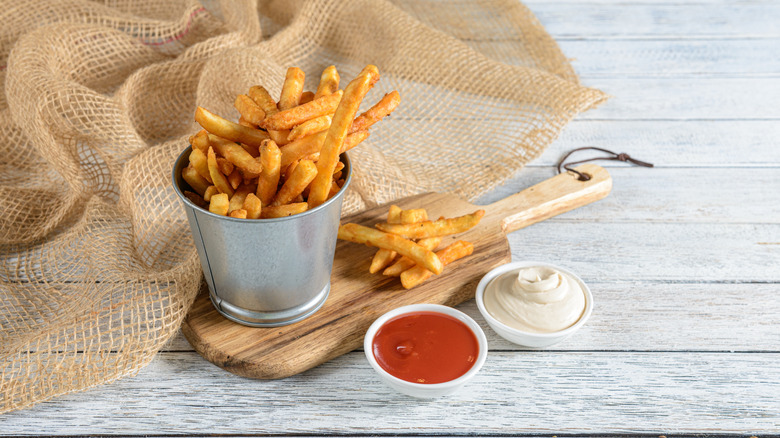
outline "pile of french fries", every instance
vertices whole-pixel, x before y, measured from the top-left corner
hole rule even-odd
[[[469,214],[454,218],[440,218],[434,221],[429,221],[426,209],[417,209],[403,210],[397,206],[391,205],[388,213],[387,222],[376,224],[376,229],[352,223],[340,225],[337,238],[379,248],[372,260],[369,270],[372,274],[383,270],[383,275],[400,277],[402,285],[405,289],[410,289],[422,283],[433,275],[442,273],[444,266],[473,253],[473,245],[467,241],[459,240],[440,250],[434,252],[441,242],[443,237],[467,231],[478,224],[486,212],[482,209]]]
[[[235,124],[199,106],[194,118],[204,129],[189,139],[192,147],[188,166],[182,172],[182,177],[194,191],[185,191],[185,195],[195,204],[216,214],[245,219],[277,218],[297,214],[318,206],[337,193],[344,184],[340,154],[353,148],[369,136],[368,128],[392,112],[401,101],[398,91],[390,92],[371,108],[359,116],[355,117],[364,96],[379,79],[378,68],[370,64],[343,90],[339,89],[340,76],[333,65],[323,71],[316,92],[303,91],[305,72],[295,67],[288,69],[278,103],[263,86],[252,86],[245,95],[239,95],[233,104],[241,116]]]

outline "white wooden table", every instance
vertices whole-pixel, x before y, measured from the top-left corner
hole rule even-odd
[[[454,396],[425,402],[398,395],[382,385],[358,350],[295,377],[277,381],[257,381],[236,377],[203,360],[180,335],[135,377],[55,399],[32,408],[0,416],[0,435],[62,434],[181,435],[217,434],[224,435],[543,435],[780,433],[780,55],[780,4],[775,1],[725,2],[712,0],[633,3],[615,0],[552,1],[536,0],[526,2],[572,59],[584,83],[614,95],[608,103],[575,119],[550,149],[509,183],[484,197],[482,202],[494,201],[554,174],[553,165],[566,150],[585,145],[597,145],[656,163],[654,170],[607,163],[614,180],[614,191],[606,200],[509,235],[514,260],[552,261],[578,272],[593,289],[596,306],[589,324],[572,338],[548,350],[527,351],[501,340],[485,324],[472,300],[459,307],[483,325],[491,344],[488,360],[475,381]]]

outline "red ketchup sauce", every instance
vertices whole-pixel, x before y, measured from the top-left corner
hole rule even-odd
[[[476,362],[479,352],[479,344],[476,336],[466,324],[451,316],[433,312],[420,311],[404,314],[389,320],[379,328],[374,337],[372,347],[374,356],[381,367],[393,376],[409,382],[429,384],[446,382],[458,378],[467,372]]]

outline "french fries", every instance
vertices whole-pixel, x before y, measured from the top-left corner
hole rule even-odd
[[[332,181],[332,175],[345,138],[361,102],[372,85],[379,77],[378,69],[373,64],[364,68],[360,75],[347,86],[333,116],[333,120],[325,138],[317,165],[317,175],[312,183],[309,195],[308,203],[310,208],[318,206],[325,201],[330,190]]]
[[[400,276],[402,272],[403,272],[417,265],[415,263],[412,259],[404,256],[384,270],[382,274],[386,276]],[[434,237],[419,240],[417,243],[426,249],[433,250],[441,243],[442,237]]]
[[[427,213],[425,209],[401,210],[396,206],[392,206],[388,214],[388,222],[406,224],[410,224],[423,221],[428,219]],[[388,266],[395,258],[397,253],[391,250],[380,248],[375,254],[370,265],[369,272],[373,274],[378,272]]]
[[[464,232],[478,224],[481,219],[485,214],[485,210],[478,210],[473,213],[455,218],[440,219],[436,221],[427,221],[411,224],[396,224],[380,223],[376,225],[377,229],[411,239],[418,239],[431,237],[444,236]]]
[[[465,241],[458,241],[441,250],[436,252],[436,254],[444,265],[446,265],[456,260],[464,257],[473,253],[473,245]],[[423,282],[430,277],[433,273],[423,267],[418,265],[401,273],[400,277],[402,285],[406,290],[412,288]]]
[[[287,70],[277,102],[264,86],[256,85],[234,98],[233,105],[238,112],[238,123],[226,119],[202,107],[196,107],[195,120],[203,128],[188,139],[192,147],[189,157],[189,165],[182,170],[182,177],[190,190],[187,196],[197,205],[219,214],[248,219],[278,218],[301,213],[317,206],[339,193],[344,188],[347,170],[339,155],[353,148],[369,137],[368,128],[394,110],[400,100],[397,92],[390,92],[359,116],[355,117],[358,107],[368,91],[380,79],[376,66],[369,65],[343,90],[339,90],[340,75],[333,65],[322,72],[316,92],[304,90],[305,74],[300,68],[292,67]],[[397,255],[383,250],[386,260],[377,263],[376,272],[385,269]]]
[[[338,233],[338,238],[344,240],[392,250],[413,260],[418,264],[437,274],[442,273],[443,265],[436,254],[409,240],[396,235],[383,232],[375,229],[352,223],[348,223],[340,226]]]

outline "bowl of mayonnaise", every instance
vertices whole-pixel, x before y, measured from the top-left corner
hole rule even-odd
[[[582,327],[592,313],[593,301],[590,289],[577,275],[566,269],[547,263],[527,261],[506,264],[493,269],[485,275],[477,286],[476,297],[478,308],[488,324],[497,334],[511,342],[522,346],[538,348],[547,347],[562,341]]]

